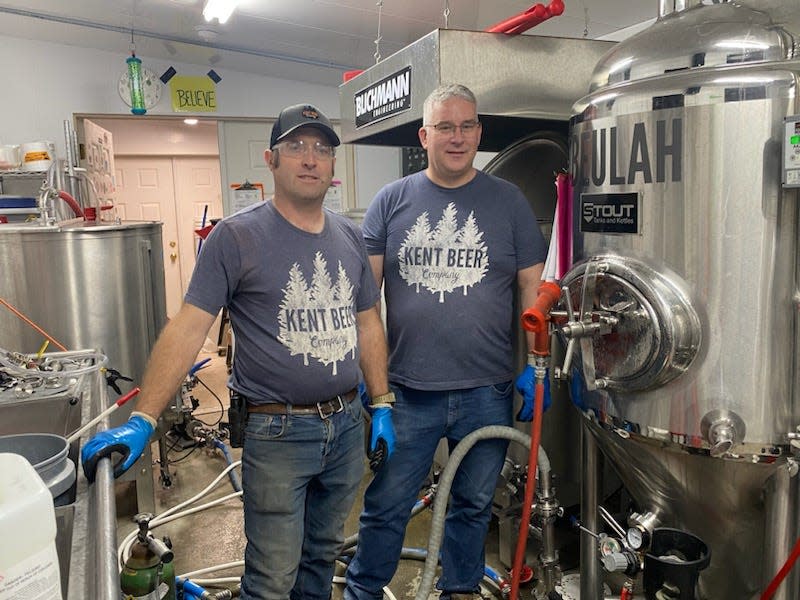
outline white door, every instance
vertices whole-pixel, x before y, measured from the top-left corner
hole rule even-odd
[[[218,157],[177,157],[172,160],[175,183],[175,190],[178,240],[180,257],[181,279],[185,290],[189,283],[194,266],[200,239],[194,232],[202,227],[204,214],[206,218],[206,225],[210,224],[212,218],[223,218],[223,212],[220,182],[220,165]]]
[[[144,220],[161,221],[163,225],[162,234],[167,310],[168,317],[172,317],[179,309],[194,267],[198,237],[194,231],[200,228],[204,212],[207,205],[207,223],[211,218],[222,217],[219,164],[219,157],[136,157],[116,156],[117,195],[116,204],[118,215],[124,220]]]
[[[117,189],[115,205],[118,216],[124,221],[129,220],[159,221],[163,223],[162,232],[167,312],[168,319],[176,314],[182,301],[183,288],[178,240],[178,234],[173,169],[173,159],[169,157],[123,157],[117,156],[115,162]]]

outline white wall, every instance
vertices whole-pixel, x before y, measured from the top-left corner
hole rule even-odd
[[[0,71],[3,81],[0,103],[0,143],[6,144],[48,139],[56,142],[57,154],[63,157],[65,152],[63,126],[64,119],[71,121],[74,113],[115,114],[131,114],[119,96],[117,86],[120,75],[126,71],[127,43],[120,42],[121,53],[111,53],[92,49],[0,36]],[[206,116],[255,117],[275,117],[284,106],[305,101],[311,101],[331,118],[339,118],[338,89],[331,87],[267,77],[220,68],[215,70],[223,79],[217,86],[218,113],[200,113]],[[144,65],[159,75],[172,65],[180,75],[203,76],[210,67],[152,60],[140,55]],[[173,114],[166,87],[160,101],[148,114]]]
[[[0,35],[0,71],[3,83],[0,99],[0,144],[16,144],[38,140],[51,140],[55,142],[58,156],[65,157],[63,123],[66,119],[73,122],[73,114],[132,115],[118,94],[118,79],[126,71],[127,43],[121,40],[119,53],[9,37]],[[312,102],[332,119],[338,119],[340,114],[338,88],[262,76],[220,68],[214,69],[223,79],[217,86],[217,113],[197,113],[202,116],[218,118],[233,117],[274,118],[284,106],[306,101]],[[357,200],[350,198],[350,205],[367,206],[378,189],[399,176],[400,155],[398,148],[367,149],[359,152],[354,169],[356,182],[364,182],[358,187]],[[180,75],[204,76],[210,67],[181,63],[170,63],[141,56],[144,66],[159,75],[172,65]],[[172,112],[167,85],[159,103],[148,111],[149,115],[189,115]],[[141,121],[148,123],[146,115]]]
[[[383,185],[399,178],[401,174],[401,159],[400,150],[396,148],[361,145],[357,145],[354,152],[356,169],[355,178],[355,209],[366,209],[374,197]],[[372,168],[368,169],[363,168],[363,165],[371,163]]]

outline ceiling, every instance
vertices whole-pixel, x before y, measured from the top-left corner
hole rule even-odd
[[[328,85],[339,85],[344,71],[369,67],[376,62],[376,40],[380,33],[379,56],[383,59],[437,28],[483,30],[532,6],[532,1],[519,0],[243,0],[226,25],[207,24],[202,16],[203,0],[0,0],[0,35],[42,40],[116,52],[129,52],[132,30],[137,55],[148,58],[202,65]],[[528,34],[574,37],[600,38],[656,17],[659,0],[564,0],[565,13],[529,30]],[[446,8],[450,11],[445,23]]]

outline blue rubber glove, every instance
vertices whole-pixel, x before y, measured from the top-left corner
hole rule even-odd
[[[114,465],[114,478],[118,477],[131,467],[143,452],[154,430],[153,425],[144,417],[137,415],[132,415],[126,423],[116,428],[98,433],[91,438],[81,450],[81,460],[85,476],[90,483],[94,482],[98,462],[101,458],[110,457],[113,452],[122,454],[122,458]]]
[[[385,462],[389,460],[394,450],[396,438],[392,420],[392,408],[387,406],[373,409],[370,436],[370,449],[369,454],[370,466],[373,471],[379,470]]]
[[[374,409],[371,404],[371,399],[368,393],[364,381],[358,384],[357,392],[364,408],[371,416],[369,447],[367,451],[371,469],[376,472],[390,457],[394,450],[396,438],[391,415],[391,408],[387,406]]]
[[[527,365],[523,371],[517,378],[515,382],[516,389],[524,399],[522,405],[515,418],[521,422],[530,422],[533,418],[535,391],[535,373],[534,369],[531,365]],[[547,410],[551,403],[549,372],[548,368],[544,382],[543,412]]]
[[[360,381],[357,387],[357,392],[362,405],[367,412],[371,414],[371,399],[368,394],[364,381]]]

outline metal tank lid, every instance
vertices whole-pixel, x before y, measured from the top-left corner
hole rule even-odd
[[[90,222],[77,219],[50,225],[43,225],[35,222],[27,223],[12,223],[0,225],[0,235],[5,234],[75,233],[85,233],[90,234],[98,232],[131,230],[149,228],[162,225],[160,221],[134,221],[104,222],[100,221]]]
[[[620,43],[607,53],[598,63],[591,78],[590,93],[620,83],[645,79],[679,71],[703,67],[707,68],[789,60],[796,56],[794,32],[800,31],[800,18],[796,9],[796,0],[746,1],[722,2],[718,0],[705,0],[693,6],[662,15],[651,27]]]

